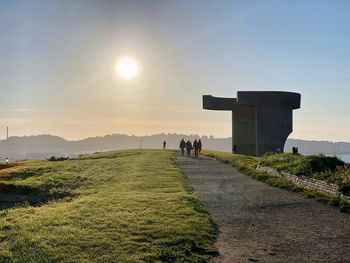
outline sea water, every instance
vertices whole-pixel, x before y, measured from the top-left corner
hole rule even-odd
[[[350,163],[350,155],[337,155],[337,157],[338,157],[345,162]]]

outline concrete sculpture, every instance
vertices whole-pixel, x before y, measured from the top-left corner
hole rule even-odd
[[[225,110],[232,111],[232,151],[241,154],[256,156],[260,156],[268,152],[283,152],[284,145],[287,138],[292,131],[292,110],[300,108],[301,95],[297,93],[273,91],[239,91],[236,98],[220,98],[207,95],[203,95],[203,109],[212,110]]]

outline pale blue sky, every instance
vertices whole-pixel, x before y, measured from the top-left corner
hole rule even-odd
[[[110,133],[149,134],[164,132],[176,132],[206,134],[222,137],[231,136],[231,126],[230,113],[205,111],[201,109],[201,95],[234,96],[237,90],[284,90],[302,93],[302,108],[294,112],[294,132],[290,137],[319,140],[350,141],[350,87],[350,1],[277,1],[198,1],[89,1],[85,0],[59,1],[1,1],[0,3],[0,92],[0,138],[5,135],[5,126],[9,124],[12,135],[24,135],[50,133],[73,139]],[[128,82],[121,80],[114,71],[115,62],[125,54],[138,60],[140,70],[137,78]]]

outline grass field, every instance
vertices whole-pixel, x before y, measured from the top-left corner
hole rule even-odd
[[[350,169],[344,165],[343,169],[337,170],[337,167],[345,164],[335,157],[328,157],[321,155],[312,155],[308,156],[288,154],[274,154],[257,157],[235,154],[224,152],[204,150],[202,153],[207,156],[215,158],[219,161],[234,166],[243,173],[252,177],[269,185],[294,191],[299,193],[306,197],[313,198],[329,203],[329,204],[339,206],[342,212],[350,212],[350,202],[346,200],[312,190],[302,188],[282,178],[257,171],[256,168],[259,164],[266,166],[272,167],[279,170],[291,172],[296,175],[302,174],[308,176],[321,180],[337,184],[340,190],[346,193],[350,190]]]
[[[59,162],[37,161],[27,161],[16,163],[11,167],[2,167],[0,171],[1,186],[5,193],[33,194],[48,202],[38,207],[28,205],[2,210],[0,214],[0,262],[171,262],[206,262],[210,256],[217,253],[213,246],[217,233],[217,228],[210,215],[199,203],[186,182],[182,173],[173,163],[175,152],[171,151],[145,150],[132,150],[103,153],[83,156],[77,159]]]

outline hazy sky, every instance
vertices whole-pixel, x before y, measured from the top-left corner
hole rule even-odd
[[[342,141],[350,141],[350,1],[322,0],[260,1],[230,1],[146,0],[134,1],[42,0],[29,1],[1,0],[0,8],[0,137],[5,137],[5,126],[9,125],[11,135],[53,134],[72,139],[115,133],[123,133],[139,135],[167,132],[206,134],[221,137],[231,136],[231,112],[202,111],[202,94],[211,94],[215,96],[235,96],[237,90],[282,90],[302,93],[302,108],[294,112],[294,131],[291,138]],[[128,81],[123,80],[116,74],[115,65],[118,59],[127,55],[139,62],[139,72],[135,79]]]

